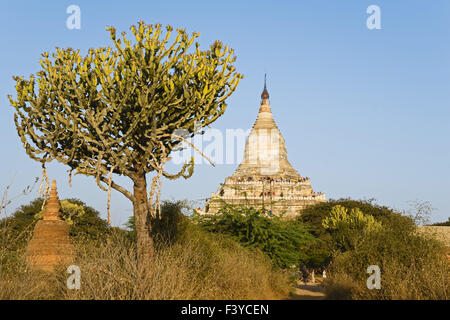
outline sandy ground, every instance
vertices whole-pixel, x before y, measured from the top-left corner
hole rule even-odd
[[[320,300],[325,299],[325,295],[324,290],[320,282],[313,283],[309,282],[305,285],[304,282],[302,282],[298,281],[297,283],[295,292],[291,295],[290,299],[295,300]]]

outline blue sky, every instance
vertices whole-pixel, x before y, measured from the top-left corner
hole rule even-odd
[[[449,195],[450,189],[450,4],[448,0],[384,1],[380,0],[326,1],[231,1],[223,2],[201,1],[17,1],[1,1],[0,8],[0,31],[2,42],[0,53],[0,130],[3,151],[0,163],[0,193],[14,179],[10,194],[15,195],[41,174],[40,164],[28,158],[17,135],[13,121],[13,108],[8,105],[7,94],[14,93],[12,75],[29,75],[38,71],[41,52],[54,50],[55,46],[79,48],[84,52],[89,48],[109,44],[109,36],[104,27],[112,24],[118,31],[128,31],[129,26],[140,20],[150,23],[169,24],[202,33],[198,41],[204,49],[217,38],[234,48],[237,56],[236,67],[245,77],[231,98],[226,113],[213,125],[220,130],[251,127],[255,119],[263,84],[264,72],[268,74],[268,87],[274,117],[286,141],[290,161],[300,174],[310,177],[315,190],[325,192],[328,198],[350,197],[357,199],[375,198],[378,203],[402,210],[410,209],[409,202],[415,200],[430,201],[435,209],[432,216],[433,221],[448,220],[450,209]],[[200,199],[208,197],[236,168],[237,164],[211,166],[201,163],[190,180],[163,181],[163,199]],[[107,194],[99,189],[91,177],[75,176],[72,189],[68,187],[66,167],[56,163],[48,165],[49,177],[57,179],[61,198],[77,197],[106,215]],[[132,213],[131,202],[113,190],[112,209],[112,224],[121,225]],[[66,26],[66,8],[73,3],[81,8],[81,30],[69,30]],[[366,26],[366,7],[374,4],[381,8],[381,30],[369,30]],[[10,211],[38,196],[35,192],[13,201]],[[119,182],[130,188],[127,178],[117,178]]]

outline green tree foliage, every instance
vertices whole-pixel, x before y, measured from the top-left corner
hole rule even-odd
[[[69,225],[70,236],[75,237],[85,237],[91,239],[100,239],[109,232],[109,227],[107,222],[99,217],[99,212],[91,207],[88,206],[80,200],[76,199],[61,200],[62,219]],[[34,226],[38,220],[42,219],[42,211],[41,211],[43,200],[42,198],[38,198],[25,205],[23,205],[18,209],[9,217],[0,220],[2,225],[12,238],[17,239],[17,244],[20,245],[31,236]]]
[[[100,213],[96,210],[86,205],[80,199],[68,199],[61,201],[61,203],[63,218],[69,225],[70,235],[76,237],[80,237],[84,236],[93,239],[101,239],[103,235],[107,233],[109,229],[107,221],[99,217]]]
[[[194,215],[194,221],[200,225],[206,230],[211,232],[223,234],[228,234],[243,245],[249,247],[255,247],[260,249],[279,267],[285,268],[302,263],[308,260],[308,254],[305,250],[306,245],[314,241],[314,239],[306,230],[303,224],[299,220],[286,219],[273,215],[269,215],[265,214],[260,210],[250,207],[225,205],[218,214],[206,215]]]
[[[42,203],[42,199],[35,199],[27,205],[23,205],[11,215],[0,220],[0,245],[9,250],[9,252],[13,252],[19,248],[23,247],[26,241],[30,239],[34,226],[38,220],[35,215],[41,211]]]
[[[363,237],[368,233],[379,230],[381,228],[381,224],[371,215],[366,215],[358,208],[353,208],[350,210],[340,205],[336,205],[331,210],[330,214],[322,221],[322,225],[326,230],[330,231],[334,239],[335,245],[338,249],[345,251],[354,248],[361,239]]]
[[[175,39],[171,36],[174,29],[168,25],[165,29],[160,25],[148,25],[141,22],[131,28],[133,39],[129,39],[124,32],[119,39],[113,26],[108,28],[113,45],[90,50],[83,57],[78,50],[56,48],[56,53],[42,53],[41,65],[42,70],[28,78],[15,76],[17,99],[9,95],[10,102],[16,111],[14,118],[18,133],[28,156],[44,165],[54,159],[70,167],[71,172],[95,177],[99,187],[104,190],[110,185],[133,202],[138,242],[138,256],[141,261],[151,261],[153,242],[150,236],[150,218],[158,215],[161,176],[171,179],[191,177],[193,170],[193,158],[184,164],[178,173],[171,174],[163,170],[172,150],[179,148],[185,137],[192,137],[201,128],[210,124],[223,114],[227,106],[226,100],[234,91],[243,75],[236,73],[234,65],[234,50],[216,40],[207,50],[202,51],[195,39],[200,35],[194,32],[190,37],[184,29],[177,29]],[[125,175],[133,181],[133,190],[128,190],[111,180],[112,174]],[[149,195],[147,189],[146,173],[154,172]],[[188,135],[184,137],[177,135],[180,131]]]
[[[297,218],[304,223],[310,233],[317,239],[307,250],[311,258],[308,264],[312,266],[326,266],[331,260],[333,251],[336,250],[335,241],[332,230],[327,230],[323,225],[323,220],[327,218],[335,205],[339,205],[351,211],[353,209],[358,209],[366,215],[372,216],[381,224],[387,223],[393,215],[400,215],[391,209],[385,206],[380,206],[374,203],[374,200],[363,200],[341,199],[336,200],[332,199],[329,201],[306,207]]]
[[[155,241],[160,244],[170,245],[180,238],[186,230],[189,222],[188,218],[183,214],[183,210],[190,208],[186,201],[170,201],[166,200],[161,202],[161,219],[152,219],[152,235]],[[134,218],[132,215],[125,225],[128,230],[128,235],[131,240],[136,241],[136,228]]]

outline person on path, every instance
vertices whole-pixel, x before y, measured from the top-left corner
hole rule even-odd
[[[305,285],[307,284],[308,274],[308,269],[307,271],[306,266],[303,266],[301,271],[302,273],[302,277]]]

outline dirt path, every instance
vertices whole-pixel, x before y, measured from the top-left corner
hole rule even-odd
[[[293,300],[320,300],[325,299],[325,296],[324,289],[321,284],[322,283],[310,283],[310,282],[305,285],[303,282],[298,282],[296,286],[296,288],[295,292],[291,295],[290,299]]]

